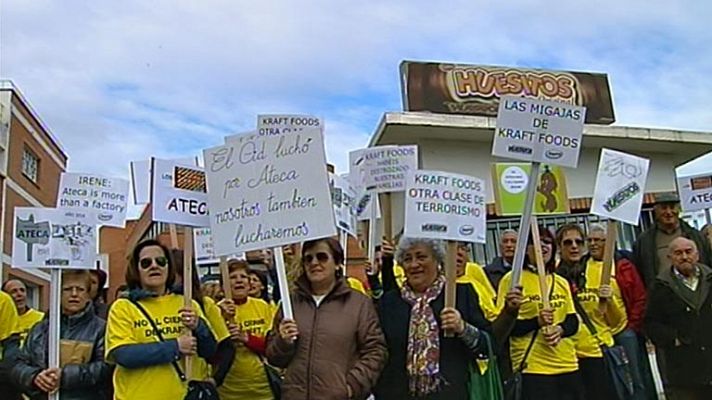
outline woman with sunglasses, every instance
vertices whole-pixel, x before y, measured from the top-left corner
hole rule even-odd
[[[556,244],[552,233],[544,227],[539,227],[540,244],[546,271],[547,294],[550,302],[550,309],[543,309],[542,292],[535,262],[535,250],[531,235],[529,236],[520,283],[523,295],[523,300],[519,310],[518,316],[510,337],[510,352],[512,368],[522,374],[522,394],[524,400],[579,400],[584,398],[582,385],[573,337],[580,327],[575,313],[572,295],[567,281],[554,273]],[[498,304],[504,302],[507,289],[511,285],[512,271],[503,276],[498,289]]]
[[[402,288],[397,288],[393,274],[384,274],[384,287],[393,288],[383,294],[379,303],[380,319],[389,349],[388,362],[374,392],[377,399],[425,399],[429,400],[468,399],[467,383],[469,366],[480,352],[486,352],[485,340],[480,340],[482,330],[490,330],[490,325],[480,308],[477,294],[470,283],[457,284],[456,308],[444,308],[445,280],[441,267],[444,262],[445,252],[443,243],[438,240],[404,238],[400,240],[395,256],[399,265],[403,266],[406,278]],[[444,337],[446,331],[453,333],[453,337]]]
[[[116,364],[113,380],[116,400],[130,400],[142,398],[173,400],[185,398],[187,390],[184,360],[185,356],[198,356],[206,359],[211,357],[216,349],[216,341],[197,303],[193,301],[192,307],[184,307],[183,296],[170,292],[175,280],[175,265],[171,262],[169,250],[157,241],[147,240],[137,245],[133,252],[126,274],[126,282],[129,290],[127,298],[118,299],[110,308],[106,336],[106,356],[108,362]]]
[[[584,231],[578,224],[566,224],[557,230],[557,241],[561,247],[561,259],[557,272],[567,279],[575,297],[577,314],[582,322],[576,340],[576,348],[583,384],[586,392],[587,400],[604,400],[618,398],[614,381],[604,361],[601,345],[610,347],[614,345],[613,335],[619,333],[627,324],[625,306],[620,289],[616,282],[614,270],[609,285],[600,285],[603,261],[596,261],[585,253]],[[595,336],[584,322],[588,319],[597,332]]]
[[[373,302],[366,296],[349,287],[342,273],[344,253],[337,239],[329,238],[305,242],[302,247],[303,274],[298,278],[292,296],[293,320],[283,319],[281,310],[275,318],[275,329],[268,334],[267,359],[276,367],[287,368],[282,388],[282,399],[363,399],[367,398],[383,367],[387,356],[385,342]]]

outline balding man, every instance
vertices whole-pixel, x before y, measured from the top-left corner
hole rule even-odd
[[[485,271],[496,293],[498,289],[499,283],[503,276],[511,270],[513,261],[515,255],[517,240],[517,231],[511,229],[507,229],[500,235],[499,248],[501,256],[497,257],[489,264],[485,267]]]
[[[678,237],[670,242],[667,257],[671,266],[660,271],[650,295],[645,320],[645,330],[656,346],[662,348],[667,374],[666,391],[672,400],[683,399],[712,399],[712,297],[709,292],[712,285],[712,269],[705,265],[699,263],[699,253],[695,242],[683,237]]]
[[[21,343],[25,343],[24,342],[30,329],[44,318],[44,313],[40,311],[31,308],[27,303],[27,288],[24,282],[16,279],[12,279],[5,282],[2,286],[2,290],[11,296],[15,304],[19,318],[18,323],[18,327],[20,334]]]

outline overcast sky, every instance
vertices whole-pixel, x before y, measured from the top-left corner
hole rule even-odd
[[[69,170],[128,177],[128,162],[155,156],[168,158],[197,155],[202,149],[222,143],[223,136],[253,129],[257,113],[311,113],[326,120],[327,157],[341,173],[347,170],[347,151],[365,146],[384,112],[401,110],[398,65],[404,59],[603,72],[609,73],[618,125],[712,131],[712,56],[711,1],[491,1],[256,1],[166,0],[80,1],[4,0],[0,2],[0,78],[13,80],[69,154]]]

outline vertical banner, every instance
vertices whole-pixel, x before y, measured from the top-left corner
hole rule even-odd
[[[480,243],[485,243],[486,233],[486,223],[485,182],[481,179],[464,175],[435,171],[419,170],[409,173],[407,183],[405,201],[405,236],[429,238]]]
[[[649,167],[649,160],[629,154],[604,148],[601,153],[591,209],[592,214],[628,223],[634,225],[638,225]]]
[[[231,143],[204,150],[208,189],[208,197],[211,213],[209,220],[213,235],[215,254],[219,256],[279,246],[286,244],[337,235],[326,168],[326,161],[322,133],[317,129],[306,129],[290,135],[247,135]]]

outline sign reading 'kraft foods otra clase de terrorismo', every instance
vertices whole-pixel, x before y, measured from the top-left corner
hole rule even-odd
[[[286,135],[268,135],[250,134],[224,145],[204,150],[210,210],[210,225],[213,236],[215,255],[222,256],[336,235],[336,229],[327,172],[323,137],[320,130],[315,128]]]
[[[152,215],[153,221],[197,227],[205,227],[209,225],[205,176],[202,168],[190,165],[183,165],[171,160],[152,159]]]
[[[628,223],[634,225],[638,225],[649,167],[649,160],[625,153],[603,148],[601,153],[591,208],[591,213],[597,215]]]
[[[486,223],[485,184],[482,179],[463,175],[436,171],[417,170],[409,173],[405,195],[405,236],[484,243],[486,235]]]
[[[500,101],[492,153],[496,156],[532,162],[539,162],[559,165],[573,168],[577,166],[581,145],[586,108],[553,101],[536,100],[512,96],[503,96]]]
[[[127,180],[115,178],[109,178],[91,174],[77,173],[62,173],[61,177],[57,203],[57,208],[86,212],[95,216],[96,224],[124,228],[127,209],[129,185]]]
[[[378,193],[396,192],[405,190],[407,173],[418,168],[418,145],[404,145],[402,146],[381,146],[356,150],[349,153],[350,167],[349,177],[356,186],[364,191]]]

